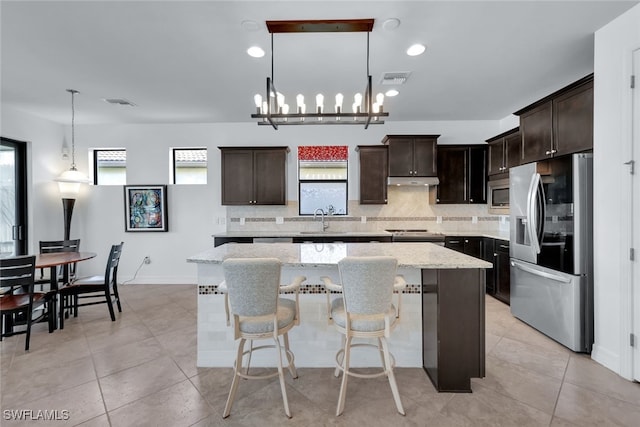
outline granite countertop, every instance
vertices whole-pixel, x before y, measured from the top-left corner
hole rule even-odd
[[[213,237],[248,237],[261,238],[272,237],[276,238],[281,237],[321,236],[327,236],[374,237],[389,237],[393,234],[386,231],[363,231],[359,232],[326,230],[324,231],[316,231],[230,231],[214,234]]]
[[[187,259],[189,263],[220,264],[226,258],[237,258],[278,257],[286,267],[320,267],[335,266],[339,260],[347,256],[393,256],[398,258],[398,267],[428,269],[483,268],[492,268],[492,264],[482,260],[430,243],[414,243],[409,243],[305,243],[301,244],[279,243],[228,244],[206,250]]]
[[[509,229],[505,231],[470,231],[448,232],[443,232],[444,236],[461,237],[486,237],[500,240],[509,241],[510,239],[510,234]]]
[[[230,231],[214,234],[213,237],[230,238],[236,237],[273,238],[299,237],[303,236],[314,237],[327,236],[364,237],[391,237],[392,233],[385,231],[359,231],[355,232],[347,231],[337,231],[328,230],[324,231],[306,231],[302,232],[298,231]],[[509,230],[504,231],[441,231],[435,232],[447,236],[470,236],[485,237],[509,241]]]

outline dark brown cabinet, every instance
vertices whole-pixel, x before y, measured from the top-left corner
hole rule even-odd
[[[426,270],[422,269],[422,303],[423,367],[437,390],[441,392],[471,392],[470,378],[476,377],[480,378],[485,376],[485,314],[484,291],[484,270],[476,269],[452,269]]]
[[[488,145],[487,166],[487,174],[491,176],[503,174],[507,176],[509,168],[520,165],[522,149],[522,140],[519,128],[515,128],[487,140]],[[499,176],[496,179],[503,177]]]
[[[286,163],[288,147],[219,147],[221,151],[221,169],[222,205],[286,205]]]
[[[459,237],[453,236],[445,236],[445,247],[477,258],[483,258],[483,237],[465,236]]]
[[[492,296],[510,305],[510,264],[509,241],[495,240],[495,256],[493,272],[494,274],[495,292]]]
[[[437,175],[437,140],[440,135],[388,135],[383,139],[382,143],[388,146],[389,176],[394,177],[431,177]]]
[[[522,158],[521,163],[528,163],[551,157],[593,149],[593,74],[582,79],[515,113],[520,117],[520,130],[522,134]]]
[[[487,145],[479,145],[463,146],[457,145],[440,145],[438,149],[437,165],[439,184],[437,188],[436,203],[443,204],[486,203],[486,167]]]
[[[388,160],[388,146],[358,146],[357,151],[359,152],[360,168],[360,204],[387,204],[387,182]]]

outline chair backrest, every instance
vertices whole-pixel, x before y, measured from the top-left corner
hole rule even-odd
[[[80,243],[80,239],[71,239],[69,240],[47,241],[40,241],[39,244],[40,253],[73,252],[79,252]],[[62,277],[65,282],[69,280],[65,275],[67,272],[66,267],[59,267],[58,275]],[[71,277],[75,276],[76,264],[75,262],[69,266]],[[44,269],[40,269],[40,276],[44,277]]]
[[[80,239],[70,239],[72,240],[48,241],[40,241],[39,244],[40,253],[69,252],[78,252],[80,244]]]
[[[119,244],[112,245],[109,256],[107,262],[105,274],[104,276],[105,280],[105,285],[109,285],[117,282],[117,273],[118,269],[119,261],[121,255],[124,242],[122,242]]]
[[[369,257],[346,257],[339,261],[338,265],[341,280],[346,311],[350,313],[367,315],[385,313],[389,308],[392,300],[394,279],[396,275],[397,261],[395,257],[381,256],[373,256]]]
[[[281,273],[281,262],[275,258],[234,258],[223,261],[223,269],[232,313],[239,316],[262,316],[276,313]]]
[[[7,258],[0,258],[0,288],[14,289],[20,287],[28,291],[30,295],[33,295],[35,267],[35,256],[32,255],[28,256],[22,256]]]

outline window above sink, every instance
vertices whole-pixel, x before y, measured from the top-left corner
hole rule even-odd
[[[348,189],[348,146],[299,146],[298,151],[299,204],[299,215],[312,215],[320,208],[325,215],[347,215]]]

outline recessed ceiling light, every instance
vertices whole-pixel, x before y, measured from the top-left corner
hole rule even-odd
[[[251,46],[247,51],[248,55],[255,58],[259,58],[264,57],[265,53],[263,49],[257,46]]]
[[[260,23],[259,25],[256,21],[250,20],[245,20],[241,22],[241,27],[246,31],[250,31],[250,32],[254,31],[258,31],[260,28]]]
[[[394,89],[391,89],[386,92],[385,91],[385,96],[392,97],[396,96],[400,93],[398,91]]]
[[[400,24],[400,20],[396,18],[389,18],[384,21],[382,25],[383,29],[387,31],[392,31],[396,29]]]
[[[423,53],[426,49],[425,45],[419,44],[414,44],[407,49],[407,55],[412,56],[417,56]]]

